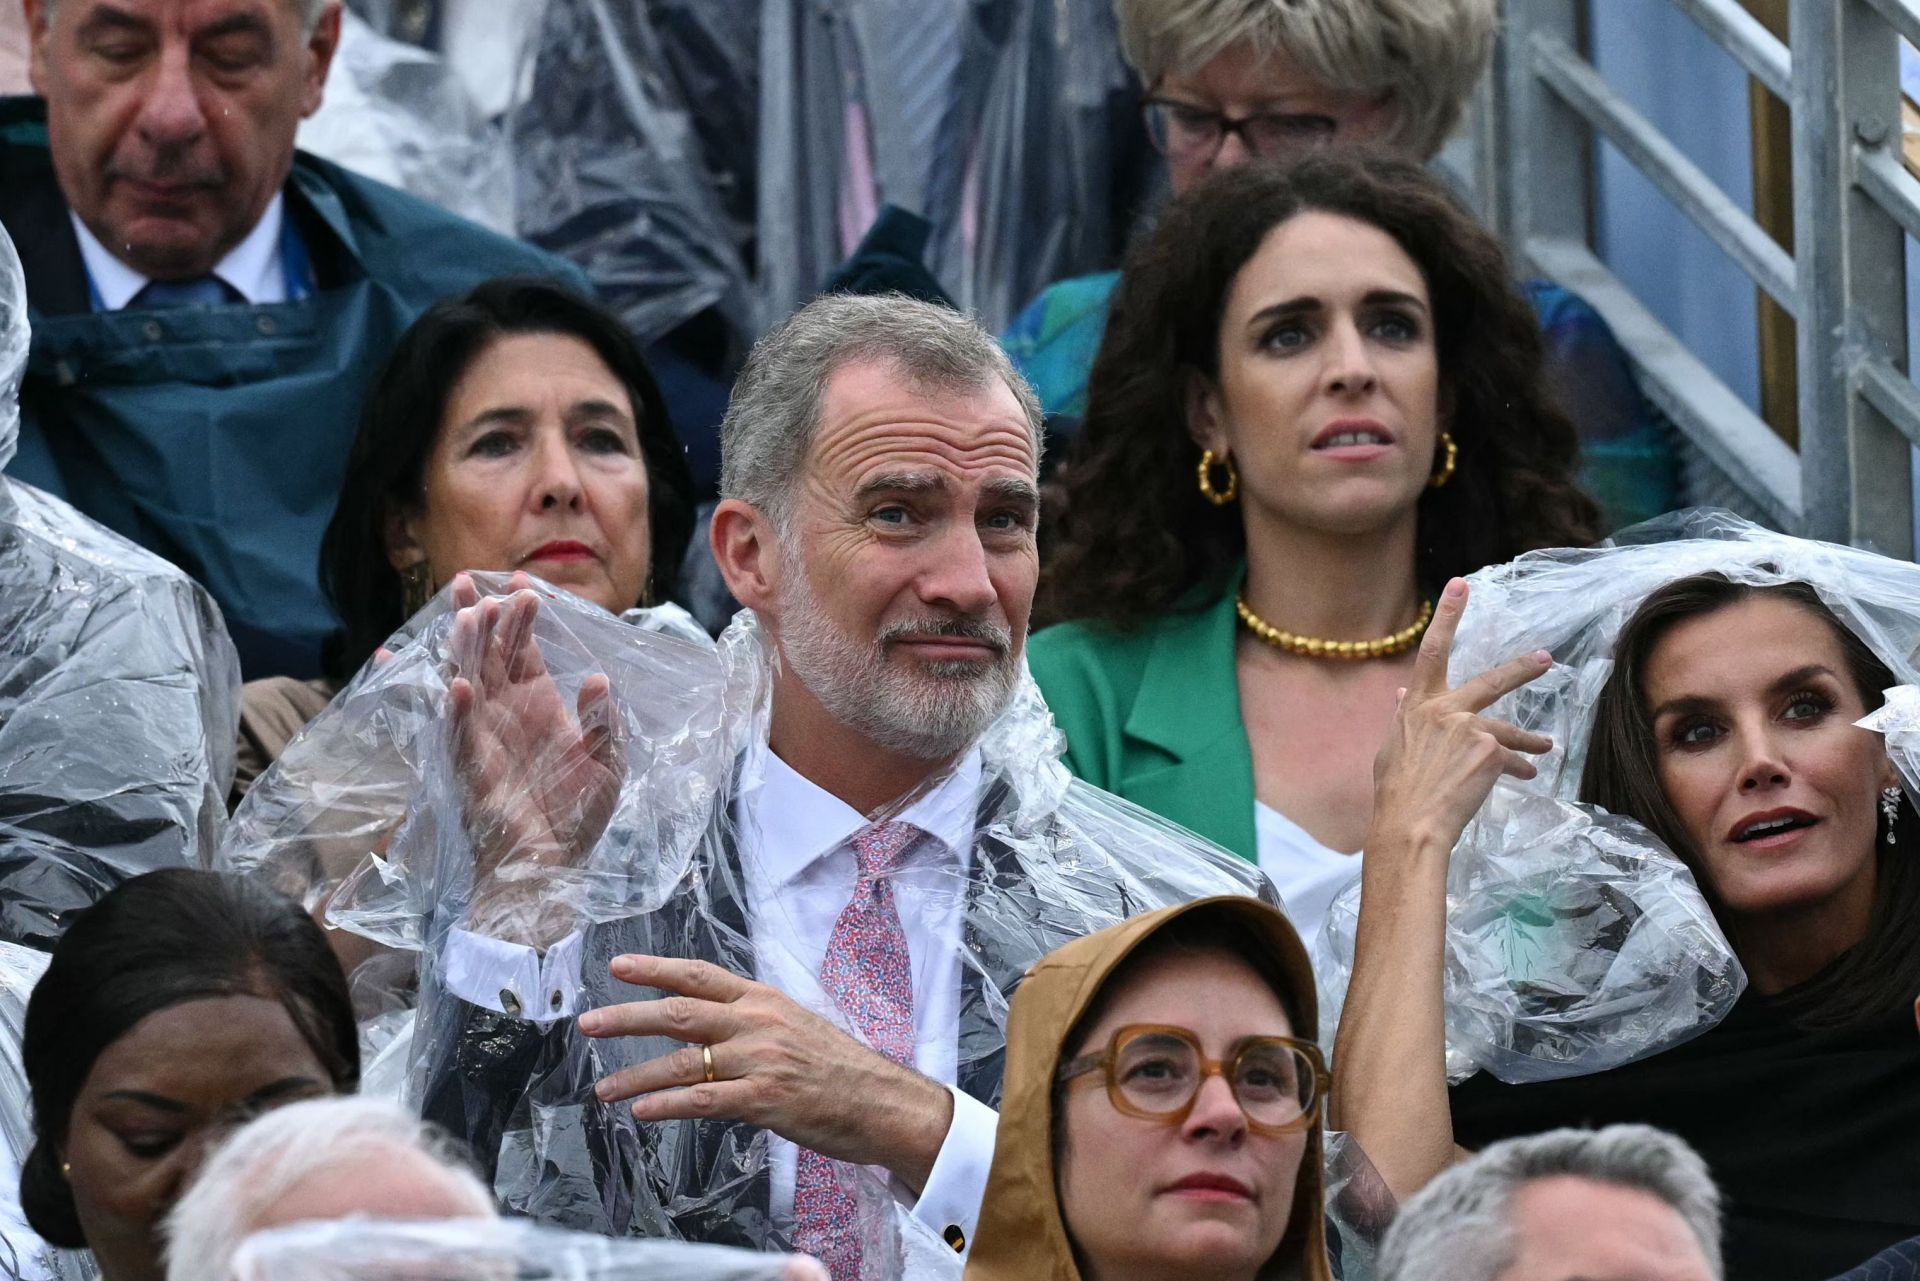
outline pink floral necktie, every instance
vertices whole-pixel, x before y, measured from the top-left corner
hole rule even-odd
[[[850,1027],[880,1053],[910,1067],[914,1059],[915,1034],[909,949],[888,876],[923,832],[911,824],[888,821],[865,828],[850,838],[858,869],[853,895],[831,931],[820,972],[823,988],[848,1021]],[[856,1192],[837,1177],[833,1163],[809,1150],[799,1151],[795,1189],[796,1247],[824,1261],[835,1281],[859,1281],[862,1255]]]

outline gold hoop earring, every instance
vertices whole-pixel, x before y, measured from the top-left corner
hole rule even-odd
[[[1442,431],[1439,436],[1439,443],[1446,453],[1439,469],[1429,478],[1428,487],[1432,489],[1444,487],[1456,472],[1459,453],[1457,444],[1449,432]]]
[[[1229,455],[1216,456],[1211,450],[1203,450],[1197,470],[1198,486],[1202,495],[1215,506],[1224,506],[1233,502],[1237,496],[1239,480],[1238,472]],[[1213,482],[1213,469],[1217,465],[1225,468],[1225,486],[1217,489]]]
[[[409,565],[401,571],[402,593],[402,607],[407,618],[411,618],[422,610],[433,599],[435,592],[431,569],[426,560]]]

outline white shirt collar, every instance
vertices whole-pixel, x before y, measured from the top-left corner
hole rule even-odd
[[[276,193],[250,233],[214,267],[213,273],[254,305],[283,302],[288,298],[282,247],[284,216],[284,194]],[[74,213],[69,212],[85,267],[106,311],[121,311],[152,281],[109,251]]]
[[[760,864],[774,884],[786,884],[826,856],[844,847],[850,837],[873,821],[798,773],[763,744],[749,752],[740,772],[740,818],[757,829],[754,843]],[[970,860],[983,766],[977,746],[905,809],[887,817],[919,827],[937,841],[948,857],[957,857],[963,865]]]

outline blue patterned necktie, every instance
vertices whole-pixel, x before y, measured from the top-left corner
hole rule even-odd
[[[208,307],[244,302],[244,297],[229,284],[217,276],[211,274],[186,280],[150,282],[134,296],[129,305],[130,309],[159,310],[186,307]]]

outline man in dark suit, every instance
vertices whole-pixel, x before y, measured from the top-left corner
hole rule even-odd
[[[25,260],[34,345],[23,391],[19,453],[8,470],[186,570],[215,596],[250,676],[317,676],[320,641],[337,626],[317,584],[318,542],[335,504],[364,389],[400,334],[431,303],[498,275],[541,274],[586,289],[586,277],[558,258],[480,228],[432,205],[294,149],[299,122],[318,108],[340,30],[340,0],[25,0],[35,98],[0,99],[0,219]]]
[[[578,721],[529,656],[533,595],[471,605],[453,624],[453,737],[475,877],[466,913],[430,950],[420,1025],[431,1115],[473,1138],[513,1210],[605,1231],[796,1247],[823,1257],[838,1279],[896,1274],[918,1250],[966,1250],[992,1154],[1007,997],[1027,967],[1061,943],[1141,910],[1207,893],[1270,893],[1256,869],[1065,775],[1051,721],[1024,674],[1023,647],[1037,571],[1039,417],[1031,393],[988,334],[948,309],[895,297],[818,299],[760,343],[737,384],[724,429],[723,499],[713,522],[714,553],[732,591],[754,614],[721,644],[727,717],[640,752],[660,777],[624,778],[601,686],[583,687]],[[712,806],[685,869],[659,906],[562,935],[530,869],[579,861],[635,787],[650,790],[652,814],[683,793]],[[673,757],[709,739],[730,744],[712,789],[666,784]]]

